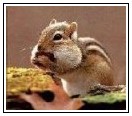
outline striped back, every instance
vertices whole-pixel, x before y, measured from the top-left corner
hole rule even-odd
[[[101,44],[100,42],[93,38],[88,37],[84,37],[82,38],[78,38],[79,43],[78,41],[78,43],[87,55],[94,54],[101,56],[107,63],[111,65],[111,61],[109,56],[108,55],[108,54]]]

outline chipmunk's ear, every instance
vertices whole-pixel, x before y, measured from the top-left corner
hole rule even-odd
[[[75,22],[73,22],[70,24],[69,25],[65,31],[65,34],[71,38],[71,39],[75,38],[73,39],[77,39],[77,32],[78,24]]]
[[[73,32],[78,30],[77,29],[78,26],[76,22],[72,22],[70,25],[70,30],[73,34]]]
[[[77,30],[78,26],[76,22],[72,22],[69,27],[67,31],[68,34],[66,35],[70,35],[68,36],[72,39],[77,39]]]
[[[54,24],[58,21],[55,19],[53,19],[51,20],[49,25]]]

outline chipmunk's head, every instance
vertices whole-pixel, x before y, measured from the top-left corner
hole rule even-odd
[[[70,24],[66,22],[57,22],[54,18],[50,23],[48,27],[47,27],[43,30],[39,40],[36,46],[33,48],[31,56],[31,62],[36,66],[41,69],[50,71],[61,74],[65,73],[70,70],[75,68],[78,67],[81,62],[82,58],[82,54],[80,49],[77,45],[76,43],[77,39],[77,23],[75,22],[70,23]]]

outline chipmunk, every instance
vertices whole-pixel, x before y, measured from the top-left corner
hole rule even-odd
[[[78,26],[76,22],[68,23],[66,21],[62,22],[57,22],[54,18],[47,27],[43,30],[41,34],[38,42],[33,49],[31,55],[31,60],[32,64],[33,64],[39,68],[48,72],[52,72],[60,78],[62,83],[63,88],[69,96],[71,96],[79,94],[83,95],[87,93],[90,89],[92,87],[99,84],[104,85],[113,85],[113,70],[111,62],[111,60],[105,50],[102,46],[100,42],[99,42],[93,38],[87,37],[77,37],[77,30]]]

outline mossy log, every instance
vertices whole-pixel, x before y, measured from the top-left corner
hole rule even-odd
[[[50,75],[48,75],[44,72],[41,71],[37,69],[27,68],[29,69],[23,68],[17,68],[9,67],[11,68],[7,68],[7,72],[6,83],[7,87],[6,85],[6,90],[7,96],[12,95],[16,95],[20,93],[20,92],[29,91],[29,90],[34,91],[39,91],[46,90],[49,86],[49,85],[54,83],[54,82]]]
[[[17,68],[9,67],[8,69],[7,67],[6,86],[6,97],[7,95],[6,104],[6,109],[9,110],[13,109],[14,110],[33,110],[32,105],[23,100],[18,97],[20,93],[41,92],[40,93],[44,91],[49,89],[50,85],[55,83],[53,77],[37,69],[27,68]],[[92,88],[90,92],[88,92],[88,94],[84,96],[80,96],[80,98],[84,103],[85,105],[79,109],[82,110],[125,110],[126,108],[126,97],[125,86],[115,86],[111,87],[105,86],[97,86],[93,88]]]

